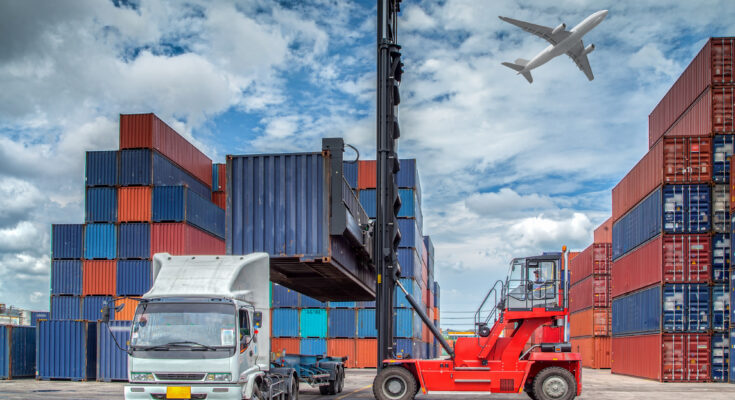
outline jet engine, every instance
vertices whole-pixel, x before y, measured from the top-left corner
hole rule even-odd
[[[586,55],[592,52],[595,48],[594,44],[590,44],[585,47],[582,55]]]
[[[561,24],[552,30],[552,35],[554,35],[560,32],[565,30],[566,29],[566,25],[567,24],[563,23]]]

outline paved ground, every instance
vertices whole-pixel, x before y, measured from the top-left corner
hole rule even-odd
[[[609,370],[589,370],[585,369],[583,373],[583,395],[578,399],[585,400],[627,400],[631,399],[662,400],[680,400],[687,399],[730,400],[735,399],[735,384],[693,384],[661,383],[609,374]],[[122,399],[122,383],[73,382],[61,381],[39,381],[27,380],[0,381],[0,399],[46,400],[51,399]],[[302,385],[300,398],[305,400],[326,399],[343,400],[373,398],[370,386],[375,373],[375,370],[348,370],[344,392],[336,396],[320,396],[318,390]],[[522,394],[510,395],[470,396],[463,395],[449,396],[418,396],[417,399],[448,400],[461,399],[524,400],[529,398]]]

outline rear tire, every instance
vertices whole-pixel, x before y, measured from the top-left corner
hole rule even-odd
[[[525,386],[524,390],[528,397],[532,400],[538,400],[538,399],[533,391],[533,387],[532,384],[530,384]]]
[[[414,398],[417,392],[417,383],[412,373],[405,368],[398,366],[394,366],[385,368],[377,375],[373,383],[373,391],[374,395],[377,400],[409,400]]]
[[[577,389],[577,384],[575,379],[571,372],[566,369],[559,367],[547,367],[539,372],[535,378],[532,386],[532,390],[536,400],[571,400],[576,397]]]
[[[291,391],[287,398],[290,400],[298,400],[299,396],[299,381],[296,375],[292,375],[291,380],[290,387]]]
[[[345,380],[345,369],[342,367],[340,367],[339,382],[338,389],[337,393],[342,393],[344,388]]]

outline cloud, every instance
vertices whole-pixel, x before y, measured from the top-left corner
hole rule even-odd
[[[466,203],[469,210],[480,215],[491,215],[501,217],[506,217],[521,212],[549,208],[555,206],[551,198],[534,193],[527,195],[521,195],[509,188],[502,188],[498,192],[480,193],[474,193],[467,198]]]

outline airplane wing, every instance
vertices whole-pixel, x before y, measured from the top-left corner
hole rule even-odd
[[[584,43],[580,40],[578,44],[573,47],[566,53],[575,63],[582,72],[587,76],[588,80],[592,81],[594,78],[587,56],[584,52]]]
[[[565,30],[552,34],[554,28],[534,24],[506,17],[500,16],[498,17],[504,21],[517,26],[526,31],[544,39],[553,45],[556,45],[563,40],[572,34]]]

